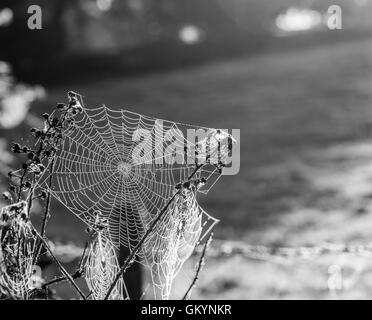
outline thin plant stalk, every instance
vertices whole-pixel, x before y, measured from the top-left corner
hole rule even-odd
[[[76,290],[83,300],[87,300],[86,299],[85,295],[76,283],[73,278],[62,265],[53,252],[45,239],[35,230],[36,234],[42,242],[45,247],[46,248],[57,265],[59,269],[64,275],[65,277]]]
[[[183,298],[183,300],[187,300],[190,298],[192,290],[193,290],[196,285],[198,280],[199,280],[199,276],[205,263],[205,257],[207,250],[208,247],[211,241],[212,241],[213,233],[211,233],[207,239],[204,245],[202,253],[199,260],[197,269],[195,275],[191,284],[185,294]]]

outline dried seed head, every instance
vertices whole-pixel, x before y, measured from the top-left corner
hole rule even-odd
[[[4,200],[10,200],[11,198],[11,194],[8,192],[3,192],[2,196]]]
[[[30,189],[32,185],[31,185],[30,181],[26,181],[24,184],[24,188],[26,189]]]
[[[63,103],[58,103],[57,106],[58,109],[63,109],[67,106]]]
[[[190,181],[188,181],[184,183],[183,186],[184,188],[189,189],[191,184]]]
[[[53,126],[57,126],[59,123],[59,119],[57,118],[53,118],[52,123]]]
[[[21,148],[19,144],[18,143],[14,143],[11,148],[11,151],[15,153],[19,153],[21,152]]]
[[[73,92],[74,91],[69,91],[68,94],[68,96],[70,99],[77,98],[77,93]]]

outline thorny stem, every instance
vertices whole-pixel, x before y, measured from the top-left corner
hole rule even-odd
[[[89,238],[86,242],[83,253],[80,259],[77,270],[80,271],[82,271],[82,267],[84,260],[86,256],[86,254],[90,240],[90,236]]]
[[[83,252],[83,253],[79,261],[78,265],[74,274],[70,274],[73,279],[77,279],[82,277],[84,272],[83,271],[82,265],[85,258],[86,254],[90,239],[89,238],[86,242]],[[67,280],[66,276],[60,276],[62,277],[57,277],[42,285],[42,288],[45,289],[50,286]]]
[[[48,287],[68,280],[66,277],[67,276],[59,276],[61,277],[56,277],[52,280],[49,281],[49,282],[42,284],[41,288],[43,289],[47,289]],[[82,274],[77,271],[73,274],[71,274],[72,279],[74,279],[74,280],[82,277]],[[37,291],[37,289],[34,289],[30,292],[33,293]]]
[[[125,261],[120,270],[117,274],[106,295],[104,299],[107,301],[120,278],[126,271],[128,267],[130,267],[137,254],[140,250],[143,244],[155,227],[162,219],[164,215],[169,207],[173,202],[177,196],[181,193],[182,189],[179,189],[168,201],[156,218],[151,224],[144,235],[141,239],[137,244]],[[188,178],[188,182],[193,178],[198,171],[202,168],[204,164],[196,165],[195,169],[192,173]]]
[[[188,300],[190,297],[192,291],[196,285],[197,281],[199,280],[199,276],[205,263],[205,257],[207,249],[211,241],[212,241],[213,233],[211,233],[207,239],[204,245],[202,253],[199,260],[197,269],[195,275],[195,276],[190,286],[185,294],[183,298],[183,300]]]
[[[87,294],[86,298],[89,299],[93,293],[93,291],[90,291],[88,295]]]
[[[34,199],[33,197],[35,186],[35,174],[33,174],[33,181],[29,196],[27,211],[27,216],[30,217],[31,207],[32,209],[32,203]]]
[[[42,285],[43,290],[44,289],[52,285],[68,280],[65,275],[60,277],[57,277],[50,281]],[[82,275],[79,271],[75,272],[75,273],[70,275],[72,279],[77,279],[81,277]]]
[[[51,173],[49,177],[48,186],[48,191],[47,200],[44,213],[41,230],[41,237],[43,238],[45,234],[46,226],[49,213],[50,210],[51,196],[50,190],[52,182],[53,172],[55,160],[55,158],[54,157],[51,163],[51,167],[50,171]],[[34,263],[36,263],[39,257],[41,249],[42,241],[39,241],[37,248],[35,252],[36,252],[34,260]]]
[[[60,277],[54,278],[54,279],[42,285],[42,288],[45,289],[50,286],[64,281],[68,279],[64,276],[62,276]],[[73,277],[71,278],[76,279],[75,275],[75,274],[71,276]]]
[[[204,164],[199,164],[198,166],[197,164],[194,170],[188,178],[188,181],[192,179],[195,174],[202,168]]]
[[[20,178],[20,184],[18,193],[17,202],[19,202],[21,198],[23,185],[23,181],[25,176],[27,172],[26,168],[25,170],[24,168],[22,176]]]
[[[41,236],[44,237],[46,228],[46,226],[49,214],[51,201],[51,193],[50,191],[52,183],[53,173],[55,161],[55,153],[51,162],[50,170],[50,174],[48,182],[48,190],[46,204],[42,223],[41,230]],[[36,252],[34,259],[34,263],[37,263],[37,261],[40,255],[41,248],[42,242],[40,241],[35,252]],[[67,115],[70,108],[69,106],[68,108],[63,114],[61,122],[62,126],[65,121]],[[39,149],[36,155],[40,156],[41,152],[42,152],[43,148],[44,141],[42,141],[41,140]],[[58,137],[54,145],[58,145],[58,144],[60,140]],[[46,132],[47,133],[51,130],[51,125]]]
[[[36,233],[40,240],[41,240],[45,247],[49,252],[52,258],[55,262],[60,270],[64,275],[65,277],[76,290],[83,299],[84,300],[86,300],[86,298],[83,292],[82,291],[75,282],[73,278],[62,265],[54,254],[47,242],[39,233],[35,230]]]
[[[43,219],[41,231],[41,236],[43,237],[45,234],[46,225],[50,209],[51,198],[51,194],[50,190],[52,183],[53,171],[54,169],[55,159],[54,157],[51,163],[50,172],[50,174],[48,184],[48,192],[46,206]]]

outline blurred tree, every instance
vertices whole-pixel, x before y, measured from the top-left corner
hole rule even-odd
[[[34,81],[32,75],[36,72],[42,71],[43,65],[59,56],[63,51],[65,47],[66,36],[62,19],[62,15],[69,6],[76,5],[77,1],[67,0],[63,1],[33,0],[3,0],[0,7],[12,9],[13,15],[13,20],[11,24],[4,27],[0,27],[0,43],[4,44],[0,53],[0,59],[10,62],[12,66],[14,74],[17,78],[26,79],[30,82]],[[29,5],[39,5],[42,9],[42,30],[30,30],[27,25],[27,21],[30,15],[27,12]]]
[[[186,60],[192,63],[220,57],[254,52],[274,39],[275,21],[278,14],[287,10],[289,6],[308,7],[325,13],[332,0],[173,0],[2,0],[0,10],[8,6],[14,13],[13,22],[7,26],[0,26],[0,59],[11,62],[16,77],[33,83],[47,74],[48,81],[57,79],[64,80],[68,77],[84,76],[88,77],[95,73],[101,75],[106,72],[111,75],[115,72],[134,72],[184,64]],[[28,30],[27,25],[27,8],[31,5],[40,5],[43,11],[43,30]],[[202,33],[201,41],[196,41],[186,48],[180,37],[180,32],[186,25]],[[363,7],[347,0],[337,0],[344,13],[352,11],[351,6],[356,10],[363,11]],[[367,20],[353,18],[351,25]],[[165,57],[172,50],[172,54]]]

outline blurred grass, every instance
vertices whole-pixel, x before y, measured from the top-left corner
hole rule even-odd
[[[72,89],[84,95],[86,104],[93,107],[102,104],[115,108],[126,108],[142,113],[181,122],[197,124],[205,126],[241,129],[241,173],[232,177],[223,177],[207,197],[200,199],[208,211],[224,221],[220,227],[229,226],[242,230],[264,224],[290,209],[293,201],[301,201],[306,192],[314,192],[305,177],[291,165],[311,149],[325,147],[341,141],[356,141],[370,136],[372,125],[371,93],[372,43],[370,39],[364,41],[327,45],[310,49],[300,49],[277,53],[264,53],[254,58],[233,60],[169,73],[135,78],[120,78],[76,84],[72,83],[56,87],[48,88],[49,98],[42,111],[60,101],[65,101],[65,91]],[[288,167],[284,170],[269,171],[273,165]]]

